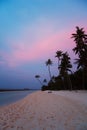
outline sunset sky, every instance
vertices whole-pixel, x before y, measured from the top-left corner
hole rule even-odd
[[[87,32],[87,0],[0,0],[0,88],[27,88],[25,87],[32,88],[39,88],[41,87],[35,78],[35,75],[39,74],[41,76],[41,80],[42,82],[45,77],[48,81],[49,80],[49,76],[47,68],[45,64],[45,62],[49,57],[53,62],[53,64],[51,68],[52,74],[52,75],[56,75],[58,74],[57,69],[57,59],[55,58],[55,54],[57,50],[68,51],[72,59],[72,64],[75,57],[75,56],[72,51],[72,49],[75,45],[75,44],[71,38],[71,33],[75,32],[75,28],[76,26],[83,27],[86,32]]]

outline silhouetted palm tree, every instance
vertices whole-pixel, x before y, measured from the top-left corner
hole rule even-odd
[[[79,57],[78,59],[74,59],[76,60],[75,63],[76,65],[77,63],[77,69],[80,69],[81,67],[82,71],[82,88],[85,89],[85,73],[87,73],[87,50],[85,53],[83,50],[83,52]],[[86,78],[87,78],[87,77],[86,76]]]
[[[39,82],[42,86],[43,85],[39,78],[40,78],[40,75],[35,75],[35,77]]]
[[[48,81],[45,79],[42,81],[45,83]]]
[[[47,79],[45,79],[44,78],[43,83],[47,84]]]
[[[48,66],[49,76],[51,81],[52,76],[51,75],[50,66],[53,64],[51,60],[52,59],[48,59],[46,62],[46,66]]]
[[[85,45],[87,42],[87,34],[85,34],[85,30],[84,32],[83,28],[79,28],[77,25],[76,29],[76,33],[72,34],[72,39],[73,37],[76,44],[76,46],[77,47],[73,48],[73,51],[76,53],[74,54],[78,54],[80,56],[81,55],[81,51],[84,51]]]
[[[74,60],[77,60],[73,63],[77,64],[77,69],[82,68],[83,69],[87,68],[87,51],[85,52],[86,51],[82,51],[80,56],[78,56],[80,57]]]
[[[68,80],[68,85],[69,85],[71,90],[72,90],[72,86],[70,78],[68,74],[68,70],[69,71],[71,72],[70,68],[71,70],[72,66],[70,60],[70,58],[67,52],[66,52],[62,54],[61,64],[59,66],[60,71],[60,75],[64,78],[66,76]]]
[[[79,58],[75,60],[77,61],[75,62],[77,65],[77,69],[79,69],[81,67],[83,70],[83,76],[82,74],[83,78],[82,76],[83,81],[82,85],[84,90],[84,80],[85,76],[84,76],[86,72],[84,71],[87,70],[87,34],[85,34],[85,30],[84,32],[83,28],[76,27],[76,33],[74,34],[72,34],[72,39],[73,37],[76,44],[76,46],[77,47],[73,48],[73,50],[75,53],[76,55],[77,53]]]
[[[59,61],[61,60],[62,52],[61,50],[60,50],[56,52],[56,56],[55,56],[58,60],[58,71],[59,69]]]
[[[62,51],[60,50],[56,52],[56,56],[54,56],[58,58],[58,68],[59,66],[59,62],[62,55]]]

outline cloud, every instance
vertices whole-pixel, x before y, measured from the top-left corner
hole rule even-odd
[[[35,22],[35,23],[31,25],[31,27],[28,25],[23,27],[20,31],[20,36],[19,33],[16,39],[12,38],[11,40],[9,37],[9,42],[8,42],[11,49],[9,52],[4,52],[1,54],[3,61],[3,63],[8,65],[9,66],[14,67],[25,63],[32,62],[36,60],[44,59],[48,55],[50,54],[50,57],[52,52],[56,52],[58,50],[70,50],[73,46],[73,40],[70,39],[72,32],[72,27],[64,28],[60,30],[56,29],[56,26],[58,26],[51,23],[53,22],[42,20],[44,19],[40,19],[40,20]]]

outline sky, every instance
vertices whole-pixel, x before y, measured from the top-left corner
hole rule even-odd
[[[40,75],[40,80],[42,81],[46,78],[48,82],[49,80],[49,75],[48,70],[45,64],[45,63],[49,58],[53,61],[53,65],[51,67],[51,71],[52,75],[58,75],[57,66],[57,59],[55,58],[55,54],[57,50],[61,50],[64,52],[68,51],[70,55],[72,64],[74,62],[75,56],[73,52],[72,53],[72,48],[74,48],[75,44],[71,38],[71,34],[76,32],[75,26],[84,27],[84,28],[87,33],[87,0],[0,0],[0,88],[29,88],[34,89],[34,88],[38,89],[42,87],[41,86],[35,78],[35,75]]]

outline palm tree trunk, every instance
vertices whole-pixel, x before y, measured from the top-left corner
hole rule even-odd
[[[50,66],[48,64],[48,68],[50,80],[51,80],[52,77],[51,76]]]
[[[85,72],[83,68],[82,75],[82,88],[84,91],[85,87],[85,78],[84,80],[85,76]]]
[[[68,79],[68,83],[70,87],[70,90],[72,90],[72,85],[71,80],[69,75],[67,74]]]
[[[70,86],[71,92],[72,90],[72,85],[71,80],[69,75],[69,78]]]
[[[38,79],[39,83],[43,86],[42,82]]]
[[[58,59],[58,68],[59,66],[59,57]]]
[[[62,81],[64,89],[65,91],[66,89],[64,79],[63,75],[62,77]]]

